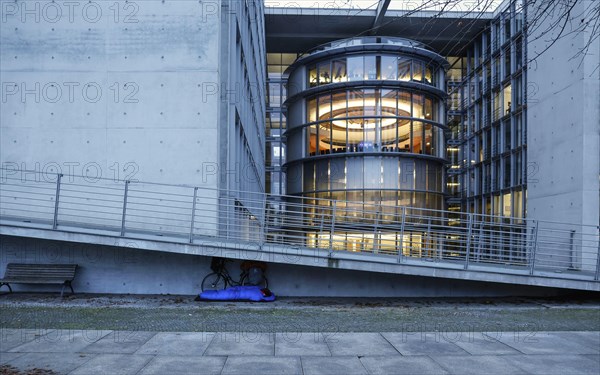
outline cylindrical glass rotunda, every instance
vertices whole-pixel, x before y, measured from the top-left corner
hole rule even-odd
[[[398,206],[435,210],[444,209],[444,182],[445,78],[446,60],[420,43],[402,38],[364,37],[336,41],[320,47],[296,60],[288,69],[287,129],[287,194],[302,197],[301,202],[317,206],[335,203],[338,214],[362,216],[373,223],[373,215],[366,213],[375,205],[384,215],[375,217],[375,223],[390,216],[398,218]],[[338,226],[331,232],[321,219],[320,228],[313,233],[307,233],[307,245],[321,247],[321,242],[325,241],[324,246],[354,251],[371,251],[376,248],[380,251],[396,251],[402,246],[402,252],[411,255],[416,248],[416,256],[421,256],[422,235],[415,232],[397,233],[392,229],[384,233],[364,221],[356,225]],[[312,220],[318,225],[318,213],[314,212]]]
[[[287,166],[287,194],[306,197],[325,198],[362,203],[376,203],[437,209],[443,209],[444,179],[444,124],[445,72],[446,60],[420,43],[400,38],[367,37],[344,40],[330,43],[298,59],[289,69],[287,110],[288,114],[288,129],[286,133],[288,151]]]

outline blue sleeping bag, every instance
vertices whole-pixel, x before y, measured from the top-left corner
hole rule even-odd
[[[233,286],[235,287],[230,287],[223,290],[210,290],[202,292],[199,296],[201,300],[218,301],[265,301],[269,302],[275,300],[275,295],[265,288],[262,289],[258,286]]]

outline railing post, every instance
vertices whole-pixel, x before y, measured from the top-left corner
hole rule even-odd
[[[599,280],[600,274],[600,226],[597,227],[597,228],[599,232],[598,237],[597,257],[597,262],[596,267],[594,280],[597,281]]]
[[[330,230],[329,247],[330,255],[329,253],[330,258],[332,256],[333,248],[333,235],[335,228],[336,209],[337,205],[337,201],[335,199],[333,202],[332,214]]]
[[[478,238],[477,252],[476,253],[475,258],[477,262],[480,262],[481,258],[482,244],[483,246],[482,239],[484,235],[483,234],[483,226],[484,228],[483,221],[483,217],[482,220],[480,222],[480,226]]]
[[[427,234],[425,237],[425,244],[427,245],[426,252],[429,254],[429,258],[434,258],[433,254],[432,256],[434,250],[432,246],[431,245],[431,217],[429,217],[428,220],[427,230]]]
[[[268,219],[269,221],[268,212],[268,205],[267,194],[263,194],[264,198],[263,213],[263,220],[261,228],[261,236],[260,241],[261,247],[263,246],[267,237]]]
[[[570,264],[569,268],[570,270],[574,270],[576,269],[575,264],[575,255],[574,244],[575,240],[574,239],[576,232],[575,230],[571,230],[570,233],[570,254],[569,258],[570,260]]]
[[[537,240],[538,230],[539,224],[537,220],[534,220],[533,237],[533,244],[530,256],[530,275],[533,275],[534,270],[535,266],[535,262],[537,246]]]
[[[402,206],[401,229],[400,227],[400,246],[398,249],[398,263],[402,263],[403,256],[404,236],[405,229],[406,215],[406,206]]]
[[[57,181],[55,197],[55,203],[53,221],[53,230],[57,229],[58,222],[58,218],[59,200],[60,194],[61,180],[63,175],[58,173],[57,177]]]
[[[192,206],[191,219],[190,226],[189,243],[191,244],[193,243],[194,225],[196,207],[196,203],[197,197],[198,187],[194,187],[193,201]]]
[[[130,182],[128,179],[125,183],[124,193],[123,202],[122,216],[121,231],[120,235],[124,237],[125,231],[126,209],[127,205],[128,191],[128,187]]]
[[[468,269],[470,253],[471,240],[473,223],[473,214],[469,213],[467,237],[466,248],[465,261],[464,270]]]
[[[373,244],[373,251],[374,253],[378,253],[379,249],[378,232],[380,209],[377,209],[376,212],[374,229]]]

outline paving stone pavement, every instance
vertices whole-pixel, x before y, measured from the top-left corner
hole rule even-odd
[[[524,332],[395,332],[369,333],[294,332],[276,333],[248,332],[151,332],[92,330],[0,329],[0,366],[9,366],[24,371],[36,368],[51,370],[58,374],[300,374],[310,375],[329,374],[335,375],[368,374],[538,374],[548,375],[600,374],[600,331]]]

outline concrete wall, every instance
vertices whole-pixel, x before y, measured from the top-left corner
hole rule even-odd
[[[115,200],[96,206],[111,210],[107,216],[98,212],[85,213],[87,223],[95,225],[118,225],[124,185],[116,180],[129,180],[264,192],[264,150],[265,88],[264,13],[261,2],[221,1],[159,0],[99,2],[77,1],[25,1],[1,0],[0,65],[2,108],[0,116],[0,167],[9,168],[1,177],[33,179],[38,177],[21,171],[36,170],[51,184],[56,180],[55,173],[78,176],[62,183],[93,179],[96,185],[115,188]],[[175,225],[178,213],[174,216],[144,217],[136,228],[151,230],[171,220]],[[93,204],[96,192],[86,187],[75,194]],[[45,211],[37,215],[37,219],[49,219],[53,199],[44,197]],[[193,189],[182,192],[185,215],[189,213]],[[146,205],[158,202],[160,196],[138,192]],[[60,210],[75,212],[68,200],[61,199]],[[167,192],[173,189],[139,185],[135,188]],[[200,198],[213,198],[216,205],[218,195],[209,192]],[[210,225],[217,222],[216,213],[226,209],[213,209],[215,216]],[[244,204],[244,196],[235,198]],[[178,223],[183,228],[190,224]],[[2,214],[11,214],[3,208]]]
[[[6,166],[76,174],[172,183],[185,183],[216,187],[216,177],[207,175],[207,167],[217,164],[218,93],[214,91],[223,68],[219,61],[220,27],[220,8],[215,2],[171,1],[94,2],[6,1],[2,0],[1,46],[2,103],[0,135],[1,143],[0,162]]]
[[[529,36],[528,58],[535,60],[529,64],[527,95],[528,114],[527,123],[527,217],[540,220],[566,222],[575,224],[558,232],[555,224],[541,223],[541,228],[549,228],[546,234],[554,237],[551,241],[561,241],[566,245],[571,242],[572,251],[568,258],[544,244],[538,245],[538,259],[540,265],[572,267],[592,271],[596,270],[598,254],[598,226],[600,222],[600,188],[599,184],[600,162],[600,43],[596,40],[591,43],[586,54],[577,55],[591,36],[591,23],[586,32],[573,32],[572,25],[580,25],[580,14],[586,14],[586,9],[592,9],[592,1],[580,1],[571,12],[576,18],[567,27],[563,36],[559,37],[560,25],[548,32],[549,23],[557,21],[548,15],[541,24],[535,26],[535,32]],[[565,229],[573,232],[571,241],[564,235]],[[561,13],[560,8],[553,11],[554,17]],[[537,14],[535,7],[529,14]],[[561,236],[562,240],[554,239]]]
[[[597,226],[599,222],[600,121],[600,45],[597,40],[591,44],[586,56],[575,56],[590,36],[592,21],[587,33],[570,33],[570,24],[563,37],[529,65],[527,97],[528,112],[527,147],[528,171],[527,216],[534,219],[549,220]],[[529,39],[528,58],[533,58],[547,47],[552,39],[558,35],[559,28],[538,39],[539,35],[554,19],[547,19]],[[592,7],[593,0],[580,1],[573,10],[571,14],[581,14]],[[529,9],[530,14],[536,14],[536,9]],[[572,22],[577,25],[581,22],[578,18]]]
[[[177,294],[192,295],[200,292],[200,284],[204,276],[210,272],[210,258],[198,256],[138,250],[134,248],[120,248],[3,236],[0,239],[1,268],[3,273],[8,262],[43,263],[76,263],[80,266],[74,285],[76,292],[84,293]],[[267,273],[270,288],[279,296],[418,297],[509,296],[536,295],[553,295],[561,293],[554,289],[423,277],[307,267],[290,264],[276,264],[270,263]],[[60,289],[55,286],[15,285],[14,291],[55,291]],[[237,279],[239,261],[229,264],[230,273]]]

